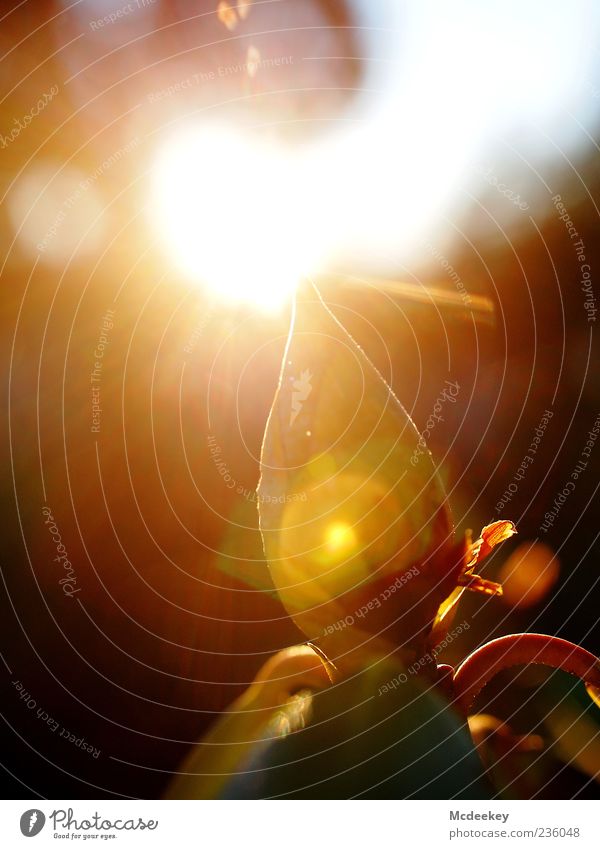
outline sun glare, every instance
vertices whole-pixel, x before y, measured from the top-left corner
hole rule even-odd
[[[353,528],[347,524],[342,522],[338,522],[331,525],[328,529],[326,535],[326,543],[329,550],[332,554],[337,554],[348,553],[356,544],[356,535]]]
[[[154,212],[158,228],[177,264],[183,271],[225,298],[247,302],[268,310],[276,310],[286,301],[303,275],[313,270],[319,257],[319,229],[300,161],[280,148],[262,145],[229,132],[213,129],[197,129],[173,138],[159,154],[154,171]]]

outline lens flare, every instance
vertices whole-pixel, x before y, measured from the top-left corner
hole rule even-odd
[[[357,540],[354,530],[349,524],[339,522],[331,525],[326,534],[326,544],[331,554],[340,555],[345,552],[349,552],[355,547]]]
[[[524,543],[516,548],[504,565],[500,573],[499,579],[502,584],[504,601],[510,605],[523,608],[538,604],[551,590],[559,578],[560,568],[557,555],[547,546],[541,543],[534,544]]]
[[[268,310],[277,310],[290,296],[303,274],[313,270],[320,255],[320,243],[324,229],[319,223],[319,215],[312,207],[307,180],[301,160],[279,147],[261,145],[223,130],[204,128],[189,131],[171,140],[159,154],[154,171],[154,210],[157,227],[180,268],[195,279],[217,291],[222,297],[249,303]]]

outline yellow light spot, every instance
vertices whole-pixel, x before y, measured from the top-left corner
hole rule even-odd
[[[227,29],[231,31],[236,27],[238,19],[235,11],[226,0],[222,0],[222,2],[219,2],[217,8],[217,14],[219,21],[225,25]]]
[[[247,71],[250,78],[254,78],[258,70],[261,59],[260,53],[257,48],[251,45],[248,49],[247,54]]]
[[[515,549],[504,565],[500,573],[499,578],[503,588],[503,598],[506,603],[513,606],[525,608],[539,603],[550,591],[558,579],[560,569],[557,556],[549,547],[541,543],[536,544],[524,543]]]
[[[353,528],[348,524],[339,522],[330,526],[326,534],[326,544],[331,553],[338,554],[346,553],[356,545],[356,535]]]
[[[246,19],[249,13],[251,2],[251,0],[238,0],[237,9],[239,16],[242,20]]]

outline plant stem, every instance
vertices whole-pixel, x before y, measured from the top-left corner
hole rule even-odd
[[[560,638],[539,634],[524,633],[509,635],[488,642],[468,656],[455,672],[453,680],[454,698],[466,716],[470,713],[476,697],[492,678],[502,670],[513,666],[532,663],[545,665],[562,670],[578,677],[593,688],[600,688],[600,660],[594,655],[579,646]]]

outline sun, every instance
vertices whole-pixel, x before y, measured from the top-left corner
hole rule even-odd
[[[326,536],[326,542],[327,548],[332,555],[348,554],[355,546],[357,542],[357,538],[354,529],[349,524],[342,522],[336,522],[327,529]]]
[[[276,310],[285,303],[303,275],[313,271],[320,257],[323,231],[300,157],[277,146],[264,144],[223,129],[199,128],[184,132],[170,139],[158,153],[153,174],[153,208],[155,223],[162,238],[180,270],[226,299],[245,302],[269,310]]]

